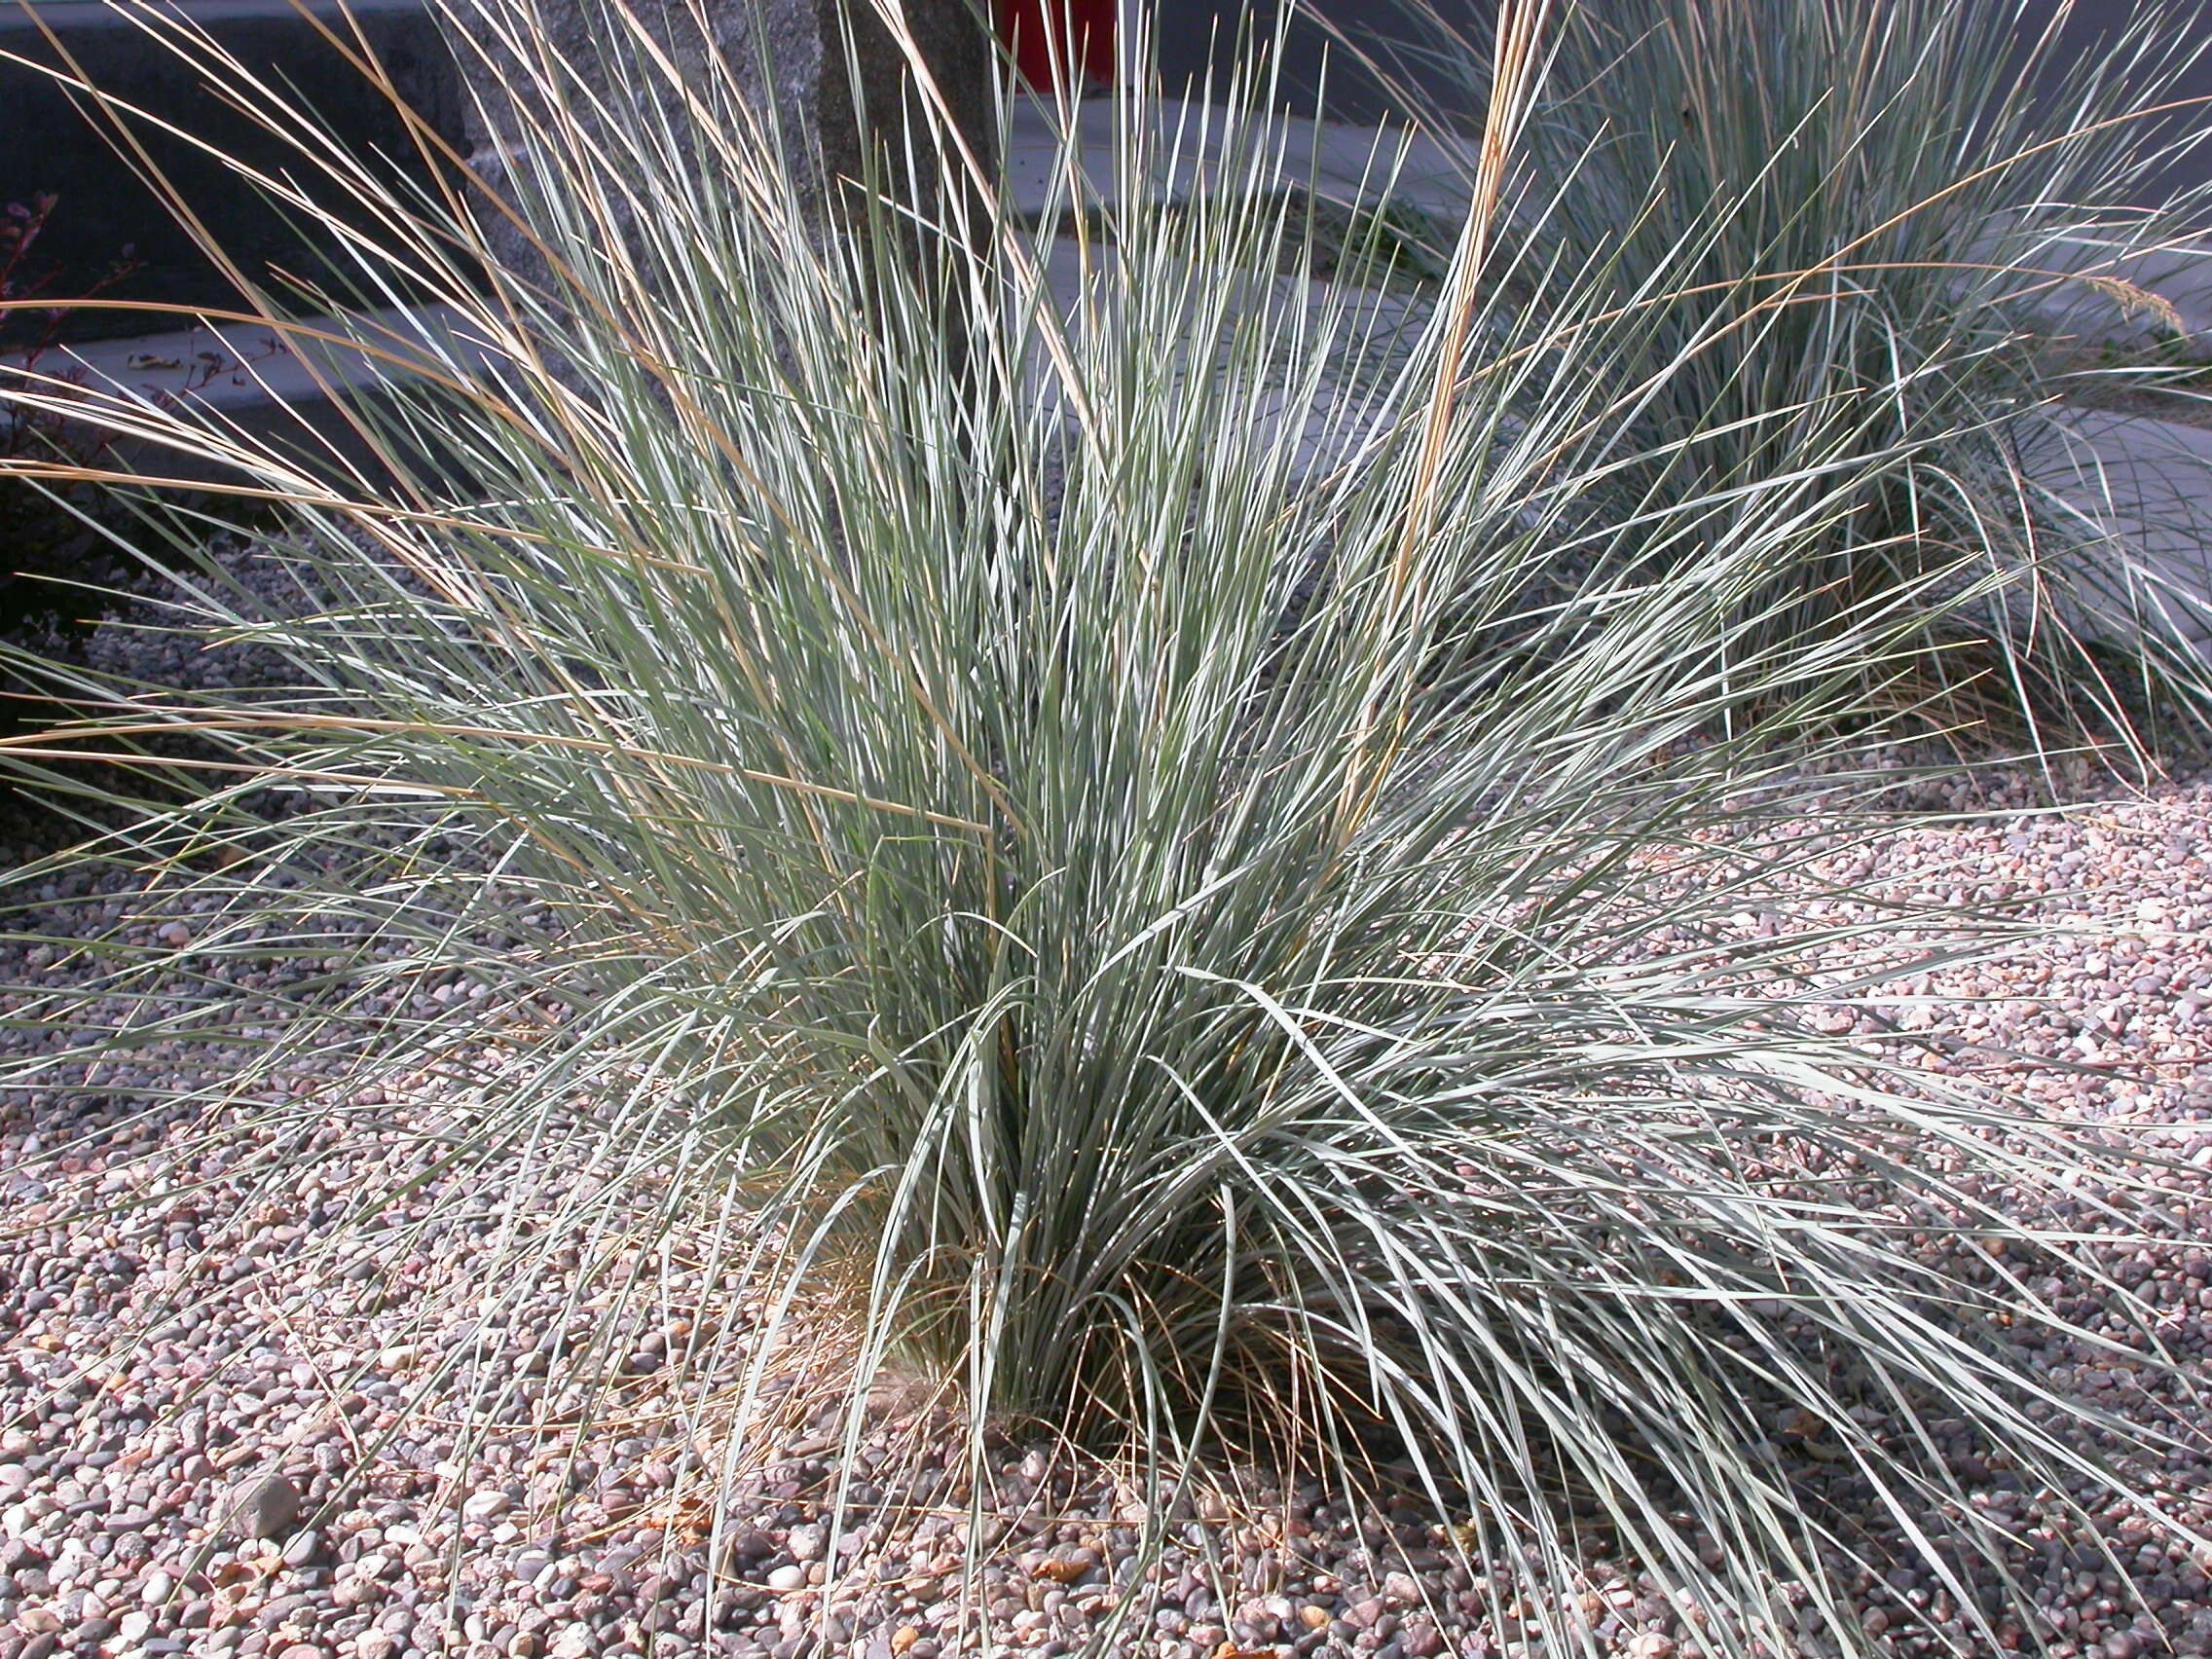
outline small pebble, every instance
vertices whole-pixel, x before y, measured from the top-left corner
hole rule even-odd
[[[273,1541],[289,1535],[301,1510],[300,1493],[292,1481],[279,1474],[265,1474],[250,1478],[236,1491],[230,1505],[230,1529],[237,1537]]]

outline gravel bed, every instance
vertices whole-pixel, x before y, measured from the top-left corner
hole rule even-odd
[[[550,1254],[486,1317],[435,1295],[454,1256],[511,1240],[518,1214],[602,1196],[607,1170],[525,1163],[412,1235],[438,1191],[439,1096],[432,1079],[398,1079],[350,1104],[378,1114],[379,1135],[291,1119],[255,1128],[247,1101],[213,1145],[197,1111],[129,1115],[110,1099],[0,1098],[0,1659],[167,1653],[329,1659],[847,1654],[911,1659],[975,1649],[975,1608],[1023,1652],[1064,1654],[1120,1618],[1111,1651],[1174,1659],[1300,1654],[1536,1659],[1526,1607],[1502,1607],[1452,1548],[1454,1520],[1411,1499],[1352,1511],[1321,1490],[1199,1489],[1163,1513],[1113,1472],[1041,1447],[1006,1446],[975,1527],[927,1399],[890,1396],[871,1418],[849,1491],[868,1518],[840,1518],[826,1502],[844,1452],[826,1420],[790,1416],[775,1446],[738,1471],[719,1467],[727,1366],[758,1310],[743,1282],[680,1253],[615,1246],[597,1264]],[[1906,812],[1844,871],[1902,894],[2015,902],[2050,928],[2001,962],[1934,975],[1881,1005],[1836,1004],[1834,1029],[1956,1037],[1928,1052],[1932,1069],[1972,1070],[1984,1048],[2017,1056],[2005,1082],[2048,1113],[2105,1124],[2169,1158],[2162,1241],[2104,1251],[2095,1264],[2161,1311],[2161,1337],[2203,1378],[2212,1308],[2212,778],[2183,779],[2125,800],[2031,811],[2032,779],[1938,785],[1934,798],[1974,818],[1935,824]],[[2062,1659],[2212,1654],[2212,1552],[2117,1508],[2083,1521],[1962,1441],[1955,1461],[1979,1506],[2017,1537],[2013,1561]],[[20,1014],[73,972],[68,935],[95,923],[146,941],[188,943],[195,921],[113,875],[16,893],[37,941],[0,945],[1,1044],[59,1043]],[[2051,1345],[2029,1355],[2046,1382],[2187,1442],[2150,1473],[2181,1520],[2212,1532],[2212,1441],[2179,1386],[2103,1352]],[[1593,1559],[1584,1581],[1559,1589],[1597,1618],[1608,1652],[1638,1659],[1696,1659],[1699,1634],[1634,1567]],[[1862,1572],[1852,1593],[1900,1656],[1972,1647],[1960,1608],[1925,1567]],[[240,672],[160,638],[105,629],[83,644],[91,658],[179,681]],[[346,1228],[356,1197],[422,1179],[431,1184],[364,1235]],[[235,970],[239,1021],[308,969]],[[1778,1425],[1771,1455],[1811,1487],[1831,1478],[1816,1448]],[[49,831],[26,807],[0,828],[0,866],[11,866]],[[2061,1290],[2060,1311],[2096,1328],[2105,1292],[2091,1279]],[[2073,1220],[2095,1228],[2097,1192],[2081,1191]],[[1149,1565],[1138,1544],[1156,1523],[1169,1541]],[[150,1052],[142,1082],[191,1056]],[[706,1524],[717,1486],[729,1500],[719,1533]],[[328,1084],[307,1066],[294,1082],[304,1096]],[[1809,1627],[1800,1653],[1830,1650]]]

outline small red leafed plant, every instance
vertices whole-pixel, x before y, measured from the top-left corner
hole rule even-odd
[[[112,289],[144,266],[131,245],[125,246],[98,278],[68,298],[53,297],[66,274],[62,267],[35,265],[32,254],[60,200],[53,192],[39,192],[25,200],[0,203],[0,386],[30,385],[47,393],[83,383],[85,370],[73,363],[51,364],[67,318],[79,304]],[[26,484],[13,483],[0,494],[0,626],[18,627],[29,616],[55,605],[58,591],[42,577],[85,574],[96,540],[81,515],[97,504],[90,490],[64,487],[68,504]],[[35,407],[0,406],[0,460],[45,458],[81,464],[99,459],[107,441],[90,424],[71,421],[50,403]]]
[[[17,370],[35,370],[59,343],[62,328],[76,305],[108,292],[143,267],[133,244],[126,244],[101,276],[78,295],[42,304],[62,275],[60,267],[34,269],[28,257],[50,222],[59,200],[54,192],[39,192],[26,202],[11,201],[0,206],[0,359]],[[60,438],[60,418],[50,413],[14,410],[0,415],[0,453],[24,454],[29,447]],[[70,371],[41,371],[51,378],[66,381],[76,378]]]

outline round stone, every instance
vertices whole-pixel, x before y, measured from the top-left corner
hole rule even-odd
[[[247,1539],[274,1540],[289,1535],[300,1514],[301,1496],[295,1484],[281,1474],[266,1474],[249,1478],[235,1491],[228,1512],[228,1527],[234,1535]]]

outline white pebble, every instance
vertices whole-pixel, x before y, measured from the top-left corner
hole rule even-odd
[[[465,1521],[480,1523],[492,1521],[507,1513],[512,1507],[512,1501],[504,1492],[495,1491],[480,1492],[470,1496],[462,1505],[461,1514]]]

